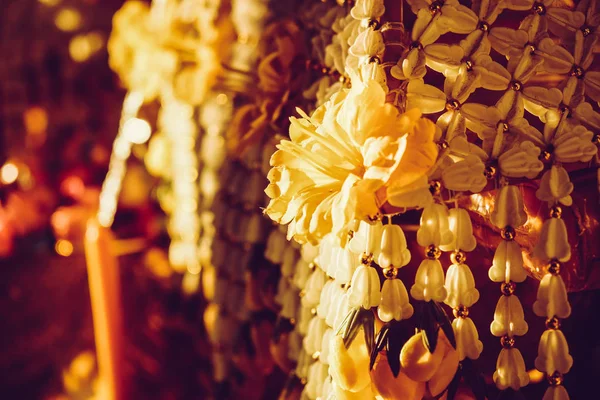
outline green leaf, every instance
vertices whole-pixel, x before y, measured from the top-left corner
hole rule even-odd
[[[370,364],[369,368],[372,370],[375,361],[378,355],[386,346],[389,332],[390,332],[389,325],[386,323],[378,333],[375,339],[375,345],[370,354]]]

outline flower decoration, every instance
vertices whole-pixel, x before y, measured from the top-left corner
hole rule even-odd
[[[293,20],[284,20],[273,23],[266,28],[261,41],[261,54],[258,66],[258,88],[257,101],[245,105],[237,109],[226,135],[229,152],[237,157],[241,156],[254,144],[260,142],[266,132],[279,118],[282,110],[286,104],[294,85],[298,78],[294,78],[291,70],[292,64],[303,51],[301,30]]]
[[[386,200],[395,205],[402,205],[414,190],[427,187],[427,172],[437,156],[437,148],[433,142],[436,125],[421,117],[419,110],[411,110],[401,115],[394,106],[385,103],[385,93],[379,82],[356,83],[350,90],[341,90],[328,102],[316,110],[310,117],[303,113],[301,119],[291,118],[290,140],[283,140],[271,158],[272,168],[268,176],[270,184],[265,191],[271,200],[264,213],[281,224],[288,224],[288,238],[293,238],[301,243],[316,243],[331,231],[340,238],[346,235],[350,222],[356,219],[363,220],[376,217],[380,212],[380,207]]]

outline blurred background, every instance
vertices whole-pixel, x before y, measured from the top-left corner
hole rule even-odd
[[[119,0],[1,0],[0,8],[0,321],[0,399],[88,398],[95,372],[94,337],[82,239],[85,221],[96,205],[99,189],[107,170],[112,143],[116,134],[125,92],[108,66],[106,43],[110,33],[113,14],[124,2]],[[131,377],[133,398],[156,399],[205,398],[210,382],[209,347],[204,337],[201,319],[203,306],[198,295],[183,296],[166,258],[166,236],[163,213],[154,201],[153,180],[145,171],[140,153],[134,148],[114,228],[122,242],[121,277],[126,338],[124,347],[126,363],[122,370]]]

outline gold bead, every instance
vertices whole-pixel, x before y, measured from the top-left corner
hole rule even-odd
[[[441,1],[434,1],[429,7],[429,9],[432,15],[434,15],[440,12],[443,4]]]
[[[520,91],[522,88],[522,83],[518,81],[512,81],[510,84],[510,88],[515,91]]]
[[[513,295],[516,289],[516,284],[513,282],[507,282],[509,283],[503,282],[505,283],[502,283],[500,288],[503,295],[508,296]]]
[[[473,68],[473,64],[471,60],[466,60],[465,63],[467,71],[471,71]]]
[[[441,182],[436,180],[432,180],[434,181],[429,182],[429,190],[432,195],[439,195],[441,190]]]
[[[514,346],[515,342],[515,341],[514,337],[511,337],[507,335],[503,336],[502,336],[500,341],[503,348],[508,349],[512,348]]]
[[[539,160],[542,161],[549,161],[551,158],[551,154],[548,150],[544,150],[540,153]]]
[[[442,253],[440,249],[434,245],[429,245],[426,249],[426,257],[429,259],[439,259]]]
[[[483,21],[481,21],[478,25],[478,29],[484,32],[487,32],[489,29],[489,24]]]
[[[553,318],[548,318],[545,323],[547,329],[554,330],[560,329],[561,325],[560,320],[556,317],[551,317]]]
[[[583,25],[580,29],[582,32],[584,37],[586,37],[590,34],[592,33],[592,29],[588,26],[587,25]]]
[[[584,73],[584,72],[583,68],[577,65],[573,65],[573,66],[571,70],[570,75],[575,77],[579,78],[583,77]]]
[[[312,316],[315,316],[317,313],[317,309],[315,308],[311,308],[310,312]]]
[[[457,250],[450,254],[450,256],[451,262],[454,264],[462,264],[466,261],[466,257],[467,258],[465,253],[459,250]]]
[[[423,45],[419,42],[417,41],[415,41],[411,43],[409,47],[410,50],[417,49],[421,50],[423,49]]]
[[[561,218],[562,214],[562,210],[560,206],[556,205],[552,207],[550,211],[550,217],[553,218]]]
[[[456,318],[467,318],[469,314],[469,309],[466,307],[462,305],[461,305],[457,308],[453,309],[453,313]]]
[[[312,359],[315,360],[319,359],[321,353],[319,352],[321,351],[315,351],[312,355]]]
[[[310,270],[314,270],[316,268],[316,264],[314,262],[310,262],[308,265],[308,267]]]
[[[372,56],[370,57],[368,62],[371,63],[381,64],[381,59],[377,56]]]
[[[456,110],[460,107],[460,103],[456,100],[455,99],[451,99],[446,102],[446,106],[445,107],[447,111]]]
[[[550,264],[548,268],[548,273],[549,273],[556,276],[560,274],[561,267],[561,263],[557,260],[551,260]]]
[[[514,228],[510,226],[506,226],[505,228],[501,230],[501,236],[504,240],[509,241],[510,241],[514,240],[516,233]]]
[[[547,378],[548,381],[551,386],[559,386],[563,384],[563,374],[557,371],[555,371],[552,375],[548,375]]]
[[[371,264],[373,260],[373,254],[362,253],[360,261],[362,265],[371,265]]]
[[[496,168],[493,166],[489,165],[487,166],[486,166],[484,171],[484,175],[488,180],[493,179],[496,175]]]
[[[442,141],[438,143],[439,147],[442,149],[447,149],[449,147],[449,143],[445,140],[442,140]]]
[[[377,20],[373,19],[370,19],[368,23],[368,27],[373,28],[371,29],[376,30],[380,29],[380,24]]]
[[[546,9],[543,3],[541,3],[535,2],[533,8],[532,7],[533,12],[539,15],[543,15],[546,13]]]
[[[597,144],[595,145],[600,145],[600,134],[596,133],[593,137],[592,139],[592,143]]]
[[[383,271],[384,276],[388,279],[394,279],[396,278],[398,273],[398,269],[394,267],[387,267],[389,268],[384,268]]]

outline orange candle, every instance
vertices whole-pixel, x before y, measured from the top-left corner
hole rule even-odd
[[[97,398],[104,400],[119,400],[124,399],[124,391],[122,367],[122,358],[123,337],[120,304],[120,294],[118,260],[115,254],[113,234],[109,229],[101,226],[95,217],[88,220],[85,236],[85,252],[94,329],[99,381]]]

